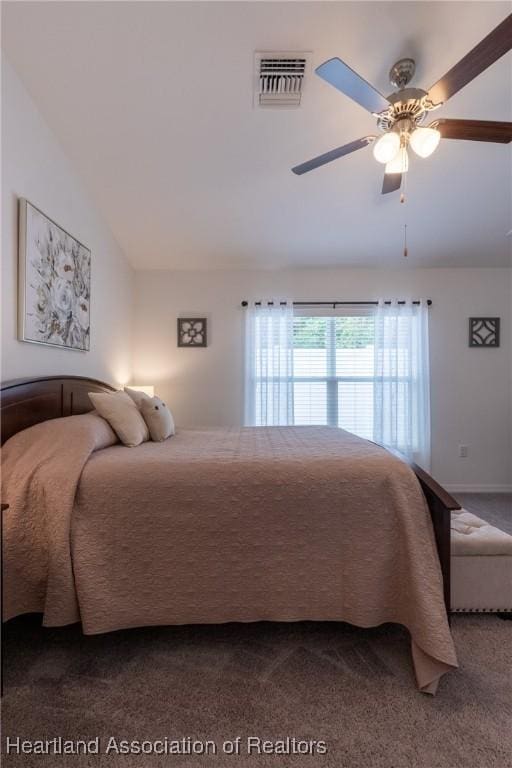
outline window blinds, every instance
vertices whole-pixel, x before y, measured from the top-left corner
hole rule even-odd
[[[373,438],[374,314],[360,315],[328,315],[324,311],[323,315],[295,316],[293,324],[294,412],[295,425],[320,424],[341,427],[369,439]]]

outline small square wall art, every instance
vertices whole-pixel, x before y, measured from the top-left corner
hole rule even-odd
[[[199,348],[207,346],[207,318],[178,318],[178,347],[197,347]]]
[[[469,319],[469,346],[472,347],[496,348],[500,346],[500,318],[495,317],[491,318],[479,317],[473,317]]]
[[[91,254],[90,250],[25,199],[21,199],[19,221],[19,293],[18,336],[19,340],[81,351],[89,351],[90,343]]]

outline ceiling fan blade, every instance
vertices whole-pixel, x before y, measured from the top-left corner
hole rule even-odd
[[[433,126],[440,131],[442,138],[465,140],[499,143],[510,143],[512,140],[512,123],[507,122],[472,120],[446,119],[439,119]]]
[[[399,190],[401,185],[402,179],[402,173],[391,173],[389,174],[384,174],[382,189],[382,194],[387,194]]]
[[[491,32],[438,81],[430,89],[428,95],[432,102],[437,105],[446,101],[475,78],[512,48],[512,13]]]
[[[351,98],[372,113],[379,113],[388,108],[390,102],[372,86],[341,60],[336,57],[323,63],[315,70],[316,74],[343,93]]]
[[[369,136],[351,142],[347,144],[332,150],[308,161],[292,168],[293,173],[297,175],[301,175],[339,158],[351,153],[368,145],[374,140],[375,136]]]

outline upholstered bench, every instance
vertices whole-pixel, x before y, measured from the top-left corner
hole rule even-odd
[[[512,536],[489,524],[468,511],[463,509],[452,513],[451,530],[451,611],[470,612],[512,612]]]

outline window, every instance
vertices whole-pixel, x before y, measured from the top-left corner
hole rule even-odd
[[[428,355],[428,311],[426,302],[380,302],[378,306],[351,306],[323,311],[314,307],[294,310],[292,304],[255,307],[247,311],[246,340],[246,424],[255,426],[288,425],[325,425],[342,428],[359,436],[399,450],[428,470],[430,458],[429,368]]]
[[[322,424],[341,427],[368,439],[373,439],[374,328],[374,316],[295,316],[293,322],[293,369],[294,425]]]

